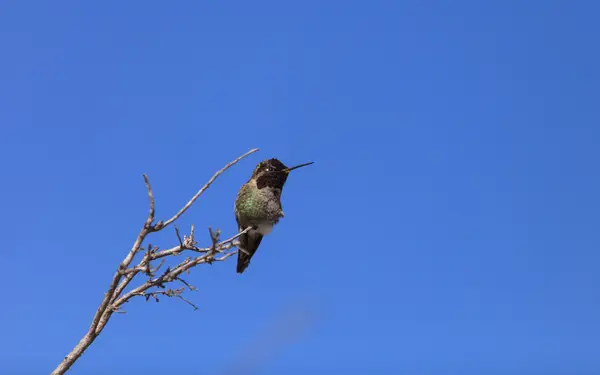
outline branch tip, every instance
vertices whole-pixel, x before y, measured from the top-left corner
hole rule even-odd
[[[185,206],[181,209],[172,217],[165,222],[164,223],[163,228],[169,225],[179,218],[182,214],[186,212],[202,193],[204,193],[219,176],[232,166],[251,154],[260,150],[256,148],[249,151],[230,162],[224,167],[220,170],[216,172],[202,188],[187,202]]]

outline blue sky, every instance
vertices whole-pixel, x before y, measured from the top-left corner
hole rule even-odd
[[[598,3],[590,1],[422,1],[94,2],[7,2],[0,5],[0,171],[3,181],[0,190],[3,292],[0,313],[0,372],[11,375],[49,373],[84,334],[118,263],[128,251],[148,211],[142,172],[150,176],[157,201],[157,216],[164,219],[176,212],[217,169],[254,146],[262,149],[224,174],[180,221],[181,230],[194,223],[208,245],[207,226],[220,227],[226,236],[236,231],[233,207],[236,191],[261,159],[276,157],[289,165],[315,160],[315,164],[292,174],[282,196],[286,216],[262,244],[246,274],[236,275],[234,261],[196,268],[188,278],[200,291],[187,296],[201,308],[195,312],[179,300],[129,303],[126,315],[115,315],[100,337],[73,369],[72,374],[139,373],[218,374],[259,346],[286,310],[313,318],[299,340],[279,348],[260,370],[261,374],[343,373],[348,374],[597,374],[600,370],[599,224],[600,158]],[[172,228],[150,240],[163,248],[176,244]]]

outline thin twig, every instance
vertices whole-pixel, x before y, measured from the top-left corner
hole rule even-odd
[[[237,239],[242,235],[246,233],[253,228],[250,226],[233,236],[221,242],[217,245],[219,247],[224,245],[224,244],[232,242]]]
[[[169,289],[165,291],[156,291],[145,293],[138,293],[137,295],[145,297],[146,301],[148,301],[150,297],[154,298],[156,302],[160,302],[159,301],[158,295],[163,295],[167,297],[176,297],[180,299],[188,304],[193,307],[195,311],[199,309],[196,305],[181,295],[183,293],[183,289],[177,289],[173,290]]]
[[[190,291],[196,291],[197,289],[196,287],[190,284],[186,281],[183,279],[179,277],[178,277],[175,279],[181,282],[185,285],[187,286]]]
[[[219,230],[218,230],[214,232],[213,231],[211,227],[208,228],[212,243],[210,249],[209,254],[214,257],[214,255],[217,251],[217,244],[219,240],[220,232]]]
[[[154,268],[151,272],[153,273],[159,271],[161,267],[162,267],[165,262],[165,259],[161,259],[161,261],[158,266]]]
[[[194,308],[194,311],[197,311],[199,309],[195,304],[188,300],[184,297],[180,295],[176,296]]]
[[[150,203],[149,215],[148,216],[145,224],[145,228],[150,229],[153,221],[155,217],[155,202],[151,185],[148,178],[146,174],[143,174],[143,176],[147,190]]]
[[[178,229],[176,225],[174,225],[175,230],[177,237],[179,241],[180,246],[183,250],[184,246],[184,245]]]

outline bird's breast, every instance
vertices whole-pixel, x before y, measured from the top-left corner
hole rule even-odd
[[[272,232],[273,226],[274,225],[266,223],[262,223],[258,225],[258,232],[264,236],[265,235],[267,235]]]

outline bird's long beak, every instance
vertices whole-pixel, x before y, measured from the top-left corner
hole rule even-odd
[[[309,162],[307,163],[301,164],[293,167],[287,168],[282,170],[283,172],[288,173],[295,169],[310,165],[314,163],[315,162]]]

